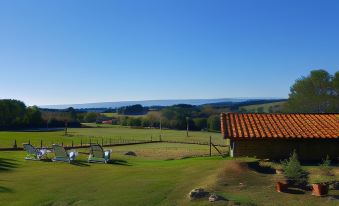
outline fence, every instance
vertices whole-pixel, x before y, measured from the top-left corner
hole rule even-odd
[[[99,144],[103,146],[108,146],[131,145],[136,144],[159,143],[170,143],[187,144],[206,145],[210,145],[211,147],[212,142],[203,141],[189,140],[182,141],[170,140],[163,140],[161,139],[157,140],[152,138],[147,140],[148,139],[124,139],[120,138],[81,138],[80,140],[76,141],[73,140],[65,142],[63,141],[57,141],[45,140],[41,139],[37,144],[36,140],[33,144],[30,139],[24,143],[31,143],[38,148],[51,148],[52,143],[53,144],[58,144],[67,148],[82,148],[87,147],[91,144],[94,143]],[[0,148],[0,152],[1,151],[22,150],[23,148],[20,143],[20,147],[17,143],[17,139],[13,140],[13,146],[11,147],[6,147]],[[227,145],[215,144],[212,145],[222,147],[227,147]]]

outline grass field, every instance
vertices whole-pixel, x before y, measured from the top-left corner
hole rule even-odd
[[[330,202],[325,198],[314,197],[308,192],[294,194],[274,192],[274,182],[281,177],[274,174],[267,174],[259,172],[249,166],[255,164],[255,159],[225,159],[217,156],[213,157],[204,157],[169,160],[167,156],[159,153],[165,153],[165,147],[170,147],[169,144],[155,146],[125,146],[113,147],[112,164],[86,164],[84,153],[79,156],[80,161],[74,164],[23,160],[24,152],[0,152],[0,195],[1,205],[15,206],[20,205],[42,205],[46,206],[79,205],[202,205],[211,205],[206,198],[201,200],[190,201],[187,195],[190,190],[197,187],[202,187],[211,192],[215,192],[228,200],[213,203],[213,205],[233,205],[237,202],[243,205],[321,205],[335,205],[335,201]],[[140,154],[134,158],[122,155],[124,151],[133,150]],[[142,150],[151,149],[147,147],[153,147],[154,152],[143,155]],[[330,195],[339,195],[339,191],[330,191]],[[193,145],[192,152],[201,150]],[[178,145],[172,145],[173,148],[178,148]],[[177,153],[180,158],[180,149]]]
[[[113,142],[117,142],[125,140],[142,140],[150,141],[151,139],[154,141],[159,140],[161,133],[162,140],[181,141],[193,142],[191,141],[208,142],[209,140],[209,136],[212,136],[212,141],[216,144],[225,144],[225,141],[221,137],[221,133],[203,132],[189,132],[189,137],[186,137],[186,131],[172,130],[146,129],[136,129],[124,127],[108,125],[102,125],[98,128],[95,124],[86,124],[91,128],[68,128],[68,136],[65,136],[64,131],[36,132],[26,132],[0,131],[0,148],[8,147],[12,147],[15,139],[17,141],[17,145],[20,146],[24,143],[30,141],[33,145],[40,146],[40,141],[43,140],[43,146],[47,147],[54,143],[62,144],[70,146],[73,140],[74,145],[79,145],[81,140],[84,143],[88,143],[90,138],[92,142],[98,141],[100,144],[103,139],[105,144],[108,143],[110,138]]]
[[[267,113],[269,112],[269,108],[272,107],[273,107],[273,111],[280,110],[281,110],[283,106],[286,102],[287,101],[280,101],[282,102],[277,102],[261,104],[257,104],[253,105],[245,106],[240,107],[240,109],[245,109],[246,111],[253,112],[257,112],[258,108],[262,107],[263,108],[263,112]]]

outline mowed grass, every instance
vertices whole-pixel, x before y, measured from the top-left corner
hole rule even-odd
[[[185,205],[189,204],[187,194],[192,187],[196,187],[207,177],[213,174],[216,168],[220,167],[225,161],[219,157],[205,158],[196,158],[177,160],[151,160],[140,157],[130,157],[114,154],[112,158],[113,164],[88,164],[83,160],[87,157],[83,155],[79,158],[84,161],[74,164],[34,161],[23,161],[24,152],[0,152],[0,165],[8,165],[0,167],[0,195],[1,205],[111,205]]]
[[[68,136],[66,136],[64,131],[34,132],[24,132],[2,131],[0,133],[0,148],[11,147],[14,145],[14,140],[16,140],[17,145],[20,146],[29,141],[36,146],[40,146],[42,139],[43,146],[48,147],[55,143],[62,144],[69,146],[73,143],[75,145],[80,145],[81,141],[85,144],[90,142],[89,141],[101,143],[103,139],[105,145],[111,141],[113,142],[123,142],[124,140],[131,141],[133,140],[138,141],[148,141],[152,140],[155,141],[160,140],[160,134],[162,140],[194,142],[209,142],[209,136],[212,136],[213,143],[218,144],[226,144],[226,141],[223,140],[220,133],[206,132],[197,132],[189,131],[189,137],[186,137],[186,131],[172,130],[146,129],[137,129],[108,125],[101,125],[97,128],[95,124],[89,124],[93,127],[85,128],[68,128]]]
[[[79,161],[74,164],[23,160],[25,152],[0,152],[0,195],[1,205],[28,205],[122,205],[219,205],[233,205],[236,201],[242,205],[318,205],[336,205],[337,202],[313,196],[308,192],[298,194],[282,193],[275,192],[274,185],[281,177],[275,174],[271,174],[256,170],[255,167],[251,167],[256,160],[248,158],[234,159],[217,157],[203,157],[168,160],[165,155],[159,155],[160,151],[167,152],[162,148],[171,146],[168,144],[160,145],[155,143],[153,148],[160,148],[152,156],[142,155],[141,150],[153,146],[123,146],[113,147],[112,164],[86,164],[86,154],[80,154]],[[186,194],[195,187],[202,187],[211,192],[215,192],[228,200],[211,203],[205,198],[200,200],[190,201]],[[135,150],[139,155],[135,157],[125,156],[124,151]],[[330,195],[339,195],[339,191],[330,190]],[[192,146],[192,150],[199,150],[196,146]],[[178,147],[175,143],[172,147]],[[181,157],[179,151],[177,157]]]

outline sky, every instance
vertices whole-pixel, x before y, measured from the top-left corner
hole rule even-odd
[[[0,0],[0,99],[4,98],[19,99],[30,105],[63,104],[129,100],[185,99],[200,98],[274,97],[287,99],[290,87],[297,78],[308,75],[311,70],[324,69],[333,74],[339,70],[339,1],[335,0],[297,0],[203,0],[134,0],[109,1],[61,0],[38,1],[32,0]]]

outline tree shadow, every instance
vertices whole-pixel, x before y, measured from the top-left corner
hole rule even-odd
[[[13,190],[9,188],[2,186],[0,186],[0,193],[13,193]]]
[[[127,166],[133,166],[127,162],[128,161],[116,159],[112,159],[107,163],[110,164],[118,165]]]
[[[247,164],[249,169],[251,169],[259,173],[268,174],[274,174],[276,173],[275,169],[271,168],[273,167],[260,165],[259,161],[254,161],[256,162],[248,162]]]
[[[0,172],[3,171],[8,171],[13,170],[13,169],[18,167],[18,163],[17,165],[16,160],[4,158],[0,158]]]

